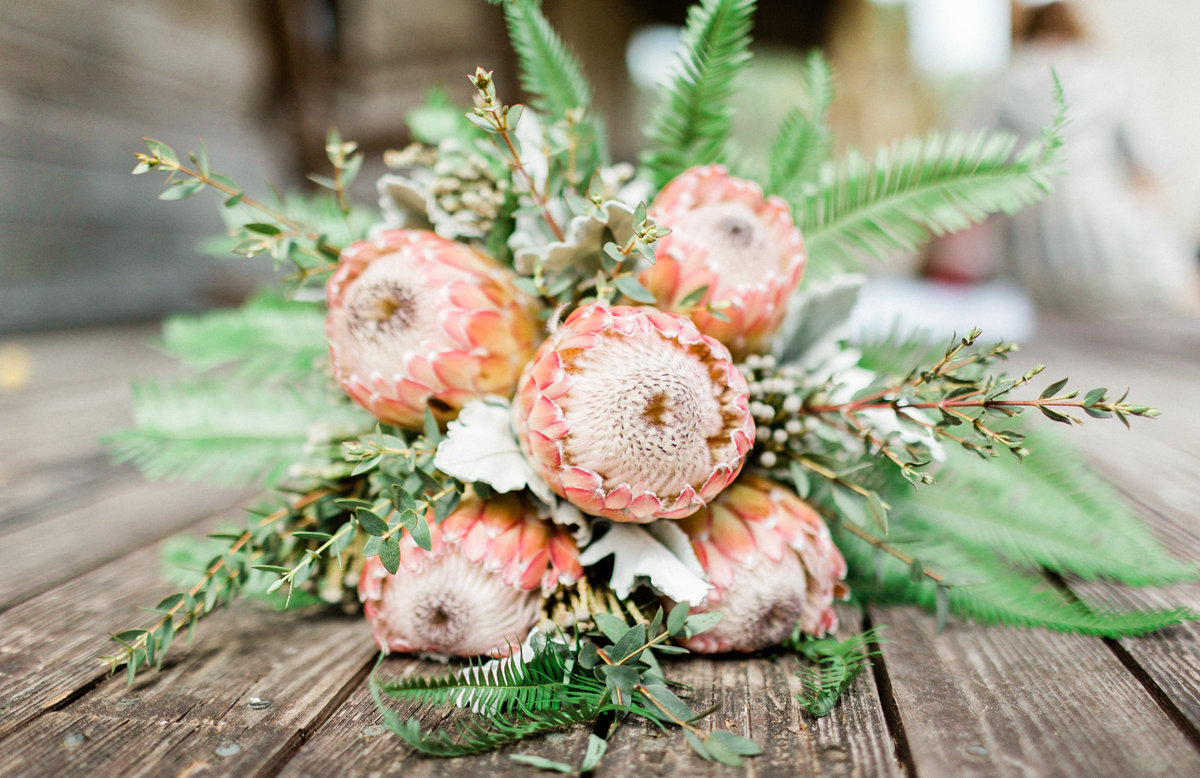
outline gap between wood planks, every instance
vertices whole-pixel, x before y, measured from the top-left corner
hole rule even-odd
[[[898,701],[894,693],[884,657],[878,641],[872,641],[869,645],[874,655],[871,658],[871,671],[881,704],[884,721],[893,744],[895,758],[901,769],[911,778],[918,778],[918,774],[900,713]],[[862,626],[864,630],[870,630],[879,625],[874,624],[869,609],[864,608],[862,612]]]

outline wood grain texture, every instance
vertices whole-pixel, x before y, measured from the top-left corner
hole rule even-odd
[[[201,764],[218,763],[222,774],[252,775],[291,753],[310,729],[319,725],[353,687],[360,686],[375,653],[365,623],[356,618],[271,612],[247,602],[206,619],[200,640],[192,650],[178,654],[160,673],[146,673],[130,688],[121,677],[112,678],[64,712],[47,714],[6,740],[0,774],[90,774],[99,769],[116,774],[183,774]],[[62,748],[67,735],[79,731],[88,739],[82,747]],[[172,747],[148,760],[143,754],[155,752],[164,740],[176,740]]]
[[[825,776],[902,776],[882,712],[880,700],[871,673],[862,673],[831,715],[816,720],[804,713],[794,696],[801,691],[801,684],[794,674],[798,662],[792,655],[783,655],[775,658],[689,657],[663,663],[669,678],[694,688],[690,699],[684,698],[693,710],[701,711],[717,705],[717,711],[696,724],[702,731],[728,730],[754,740],[765,750],[739,771],[705,761],[692,750],[678,731],[664,733],[638,720],[629,720],[616,731],[597,776],[745,775],[766,776],[820,775]],[[849,635],[861,630],[861,621],[853,611],[842,607],[840,635]]]
[[[1162,417],[1151,421],[1134,420],[1132,432],[1112,423],[1090,423],[1074,435],[1098,469],[1128,499],[1166,548],[1182,559],[1200,562],[1200,415],[1194,411],[1195,386],[1200,382],[1200,324],[1187,319],[1168,319],[1151,322],[1137,320],[1099,329],[1059,323],[1052,343],[1038,342],[1030,351],[1063,373],[1099,385],[1114,378],[1133,388],[1133,396],[1162,410]],[[1119,640],[1112,648],[1163,702],[1163,707],[1179,718],[1194,739],[1200,738],[1200,624],[1192,621],[1153,635]],[[1158,589],[1135,589],[1099,582],[1068,581],[1070,588],[1089,602],[1125,609],[1187,607],[1200,614],[1200,583],[1191,582]]]
[[[888,642],[882,645],[885,664],[916,774],[925,778],[945,776],[1169,776],[1200,774],[1200,754],[1100,639],[1042,631],[968,625],[953,621],[938,635],[934,618],[911,607],[871,608],[872,621],[889,625]]]
[[[0,574],[0,610],[54,584],[83,573],[111,559],[163,537],[250,496],[248,489],[220,489],[179,482],[146,483],[131,467],[111,467],[99,436],[132,424],[128,383],[132,376],[175,376],[181,369],[170,358],[148,347],[153,329],[142,327],[18,336],[9,343],[27,353],[31,368],[27,383],[0,397],[0,429],[5,430],[0,455]],[[39,549],[54,546],[54,564],[48,564]]]
[[[72,577],[70,581],[0,614],[0,738],[8,735],[42,713],[63,704],[105,676],[105,668],[97,659],[111,649],[106,635],[112,631],[146,624],[150,618],[141,608],[155,604],[170,590],[162,579],[162,564],[158,548],[149,545],[88,573]],[[25,546],[23,551],[49,565],[39,545]]]

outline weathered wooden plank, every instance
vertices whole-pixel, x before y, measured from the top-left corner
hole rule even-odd
[[[339,616],[271,612],[248,602],[208,618],[203,642],[170,662],[161,673],[145,673],[128,689],[123,678],[112,678],[65,710],[45,715],[7,739],[0,763],[0,774],[57,775],[66,771],[87,775],[99,769],[116,774],[183,774],[204,764],[230,775],[252,775],[292,751],[343,699],[350,689],[360,685],[376,653],[364,622]],[[72,749],[62,745],[71,734],[82,734],[87,740]],[[164,739],[173,745],[155,754]]]
[[[495,752],[451,760],[422,756],[381,726],[381,717],[365,684],[352,693],[349,698],[283,767],[280,775],[290,778],[317,778],[351,771],[355,774],[377,776],[399,775],[417,777],[446,775],[449,771],[465,770],[483,774],[521,774],[531,769],[510,761],[509,754],[530,754],[578,765],[585,750],[589,729],[580,727],[523,742]],[[420,674],[434,675],[446,672],[446,665],[402,657],[392,657],[377,670],[382,678],[397,678]],[[403,721],[415,714],[427,728],[453,719],[454,711],[441,707],[423,707],[413,703],[393,702],[394,707]]]
[[[1200,773],[1200,754],[1100,639],[1033,630],[967,625],[953,621],[938,635],[933,617],[911,607],[871,608],[872,621],[889,625],[888,640],[882,647],[886,669],[916,774],[924,777],[1022,775],[1057,776],[1108,775],[1171,776]]]
[[[110,651],[106,635],[112,631],[145,625],[149,617],[141,608],[154,605],[170,590],[162,581],[160,552],[156,547],[144,547],[86,574],[76,574],[68,582],[0,614],[0,737],[6,736],[33,718],[63,703],[105,675],[97,657]],[[50,567],[58,563],[42,544],[23,547],[24,552]],[[203,525],[210,529],[217,523]]]
[[[1178,344],[1166,352],[1107,342],[1098,335],[1096,340],[1060,337],[1049,333],[1021,352],[1022,364],[1040,362],[1047,365],[1046,383],[1070,375],[1072,386],[1081,390],[1104,385],[1114,399],[1129,388],[1131,401],[1156,407],[1163,415],[1157,420],[1132,420],[1133,432],[1132,436],[1116,421],[1088,419],[1085,426],[1089,428],[1078,440],[1089,449],[1123,444],[1133,436],[1143,436],[1165,443],[1176,449],[1200,456],[1200,416],[1193,408],[1196,384],[1200,383],[1200,336],[1192,352],[1176,351]]]
[[[801,691],[801,682],[795,677],[796,659],[787,655],[774,658],[684,657],[663,665],[671,679],[694,687],[689,705],[696,711],[719,705],[717,711],[696,725],[706,731],[725,729],[753,739],[763,747],[765,753],[748,761],[743,774],[767,776],[817,775],[828,776],[902,776],[882,710],[879,695],[870,672],[863,673],[829,716],[814,720],[803,712],[794,696]],[[729,769],[707,762],[695,754],[678,731],[664,734],[641,721],[628,721],[614,735],[598,776],[727,774]],[[841,608],[842,634],[848,635],[861,630],[861,620],[853,610]]]
[[[140,483],[135,481],[111,494],[101,491],[95,500],[85,506],[29,524],[6,534],[0,546],[0,611],[58,583],[75,578],[81,573],[147,544],[160,540],[218,511],[224,510],[251,494],[245,490],[217,490],[201,485],[168,482]]]

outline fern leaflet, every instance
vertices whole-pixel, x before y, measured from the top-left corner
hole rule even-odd
[[[1010,134],[985,132],[933,134],[924,139],[911,139],[877,151],[872,162],[856,152],[822,166],[815,189],[799,198],[796,204],[797,218],[819,275],[852,265],[860,253],[881,258],[893,252],[914,249],[930,237],[960,230],[996,212],[1012,213],[1052,192],[1052,178],[1061,163],[1065,114],[1062,91],[1056,80],[1055,93],[1058,109],[1052,123],[1041,138],[1030,142],[1014,156],[1018,138]]]
[[[281,387],[225,379],[218,381],[186,381],[169,384],[150,382],[134,385],[134,428],[107,436],[117,461],[133,461],[148,478],[184,477],[193,480],[208,480],[220,484],[264,483],[273,485],[285,479],[292,464],[315,465],[329,462],[331,451],[322,456],[311,438],[315,428],[321,430],[330,444],[370,429],[374,421],[362,411],[320,386]]]
[[[805,67],[805,79],[806,103],[791,110],[783,119],[771,148],[766,189],[791,200],[802,194],[804,184],[814,185],[821,164],[828,158],[832,148],[833,135],[826,123],[826,114],[834,98],[833,73],[830,65],[819,52],[814,50],[808,57]]]
[[[583,110],[585,118],[574,126],[579,157],[576,163],[584,181],[606,155],[601,147],[602,133],[596,121],[585,116],[592,100],[592,90],[578,61],[541,12],[539,0],[505,0],[504,5],[510,38],[519,61],[522,88],[532,96],[531,104],[555,121],[564,121],[572,111]]]
[[[750,28],[756,0],[705,0],[690,9],[680,51],[672,77],[660,91],[646,133],[651,143],[642,160],[657,187],[661,187],[672,178],[692,166],[723,161],[724,147],[730,133],[732,116],[729,104],[734,81],[749,63]]]
[[[327,357],[328,349],[324,328],[325,316],[321,310],[311,305],[286,302],[277,298],[262,296],[237,309],[216,311],[199,316],[177,316],[166,320],[162,333],[163,348],[196,370],[204,370],[230,363],[238,363],[239,376],[249,379],[270,378],[296,380],[312,379],[315,366]]]

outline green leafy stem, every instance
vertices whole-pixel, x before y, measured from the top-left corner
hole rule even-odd
[[[196,168],[186,167],[172,148],[152,138],[142,138],[149,151],[135,154],[138,162],[132,172],[137,175],[157,170],[167,170],[167,189],[160,195],[160,199],[175,200],[189,197],[209,187],[226,195],[225,207],[243,204],[264,215],[274,223],[253,223],[244,225],[244,230],[250,234],[234,251],[249,256],[269,251],[274,256],[286,256],[296,264],[298,273],[304,278],[334,269],[341,250],[281,211],[247,195],[241,186],[225,175],[212,171],[204,147],[187,155]],[[311,256],[323,263],[313,268],[297,261],[285,242],[296,237],[303,238],[313,245]],[[345,144],[331,145],[333,152],[344,157]],[[339,204],[344,205],[340,182],[332,185],[339,195]],[[345,166],[334,165],[340,180],[343,176]]]
[[[254,531],[246,530],[235,538],[228,551],[210,565],[199,580],[187,592],[168,596],[154,610],[162,616],[147,629],[125,631],[109,636],[122,647],[118,653],[101,657],[101,661],[106,662],[112,671],[123,665],[128,668],[128,680],[131,684],[141,664],[160,666],[172,639],[183,628],[193,629],[200,618],[212,611],[223,590],[233,584],[233,573],[230,569],[230,560],[254,538]],[[257,529],[262,529],[289,517],[308,506],[336,492],[325,489],[308,493],[289,506],[265,515],[257,524]],[[224,572],[227,578],[220,587],[209,588]],[[262,552],[255,552],[250,561],[260,556]]]
[[[512,159],[512,167],[524,179],[526,187],[540,209],[543,220],[558,241],[563,241],[566,235],[549,210],[549,196],[547,192],[539,190],[533,178],[522,161],[520,152],[513,140],[511,133],[523,113],[522,105],[510,106],[500,103],[497,98],[491,72],[477,66],[475,73],[469,78],[478,91],[481,103],[466,117],[474,124],[490,135],[499,150],[500,142],[495,139],[500,138]]]

